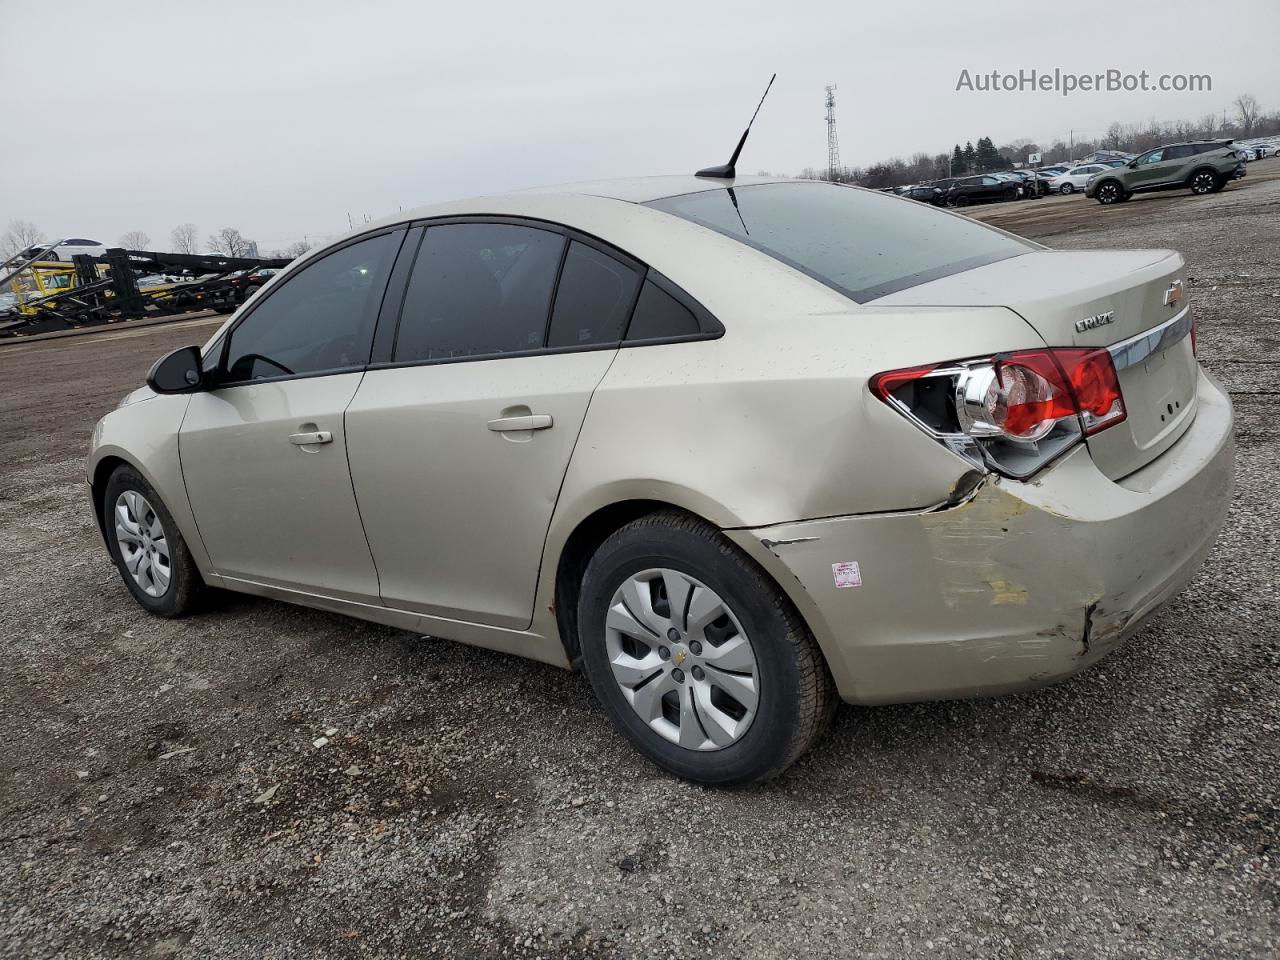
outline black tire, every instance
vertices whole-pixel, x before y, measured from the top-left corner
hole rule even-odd
[[[1005,190],[1002,195],[1002,200],[1006,202],[1016,201],[1019,197],[1018,189],[1014,187]]]
[[[105,486],[102,505],[109,551],[127,588],[141,606],[150,613],[169,618],[181,617],[192,610],[203,586],[203,582],[182,536],[168,509],[151,485],[131,466],[123,465],[115,470]],[[118,499],[128,491],[136,491],[149,503],[162,527],[169,554],[169,584],[159,596],[150,596],[137,581],[127,567],[115,530],[115,510]]]
[[[1201,196],[1216,192],[1223,187],[1223,178],[1213,170],[1201,169],[1194,172],[1189,179],[1188,186],[1193,194]]]
[[[601,545],[585,571],[578,609],[579,638],[584,670],[597,697],[614,723],[641,753],[661,767],[681,777],[709,785],[732,785],[759,782],[778,776],[816,743],[829,725],[839,698],[822,654],[804,622],[776,585],[755,563],[709,524],[684,514],[665,512],[645,516],[619,529]],[[717,593],[741,624],[754,654],[758,680],[758,700],[753,720],[739,739],[720,749],[704,751],[683,747],[663,737],[648,725],[632,707],[610,668],[604,626],[614,594],[628,577],[653,568],[665,568],[693,577]]]
[[[1067,182],[1060,185],[1059,192],[1064,195],[1070,195],[1075,191],[1074,184]]]
[[[260,289],[261,284],[257,284],[255,285],[251,285],[245,288],[239,302],[244,303],[255,293]]]
[[[954,199],[953,204],[956,206],[961,207],[968,206],[970,203],[969,195],[961,194]]]
[[[1129,196],[1118,182],[1114,180],[1107,180],[1098,185],[1095,191],[1095,197],[1100,204],[1109,205],[1127,200]]]

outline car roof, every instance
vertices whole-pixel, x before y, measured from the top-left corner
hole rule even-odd
[[[544,193],[582,195],[609,198],[638,203],[643,203],[664,198],[732,187],[781,182],[789,182],[792,178],[760,176],[741,176],[733,179],[703,178],[690,175],[671,175],[599,180],[538,187],[520,191],[520,193]]]

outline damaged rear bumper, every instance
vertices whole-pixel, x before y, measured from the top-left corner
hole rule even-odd
[[[1144,468],[1116,483],[1101,474],[1083,445],[1029,484],[988,478],[965,503],[941,510],[828,519],[725,532],[764,566],[789,593],[821,644],[843,698],[856,703],[884,703],[1002,693],[1038,687],[1078,672],[1120,646],[1156,608],[1181,590],[1204,561],[1225,519],[1233,483],[1232,415],[1229,398],[1219,385],[1201,373],[1196,419],[1176,444]]]

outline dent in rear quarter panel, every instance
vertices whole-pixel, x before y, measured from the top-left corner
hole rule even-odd
[[[99,463],[109,457],[119,458],[134,467],[160,495],[178,527],[205,582],[218,587],[222,579],[216,575],[200,535],[187,496],[181,468],[179,445],[179,432],[191,395],[180,394],[156,396],[113,411],[105,416],[95,428],[93,441],[86,468],[87,476],[91,481]]]

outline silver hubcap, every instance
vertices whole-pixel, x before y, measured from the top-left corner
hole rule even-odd
[[[115,507],[115,532],[122,559],[136,584],[149,596],[159,598],[167,591],[171,580],[171,565],[169,547],[163,527],[157,514],[146,498],[136,491],[127,490],[118,497]]]
[[[669,741],[689,749],[707,751],[721,750],[743,737],[755,716],[759,695],[758,669],[751,642],[729,606],[709,587],[686,574],[668,569],[649,569],[628,577],[613,595],[606,623],[606,648],[612,672],[627,701],[649,727]]]

